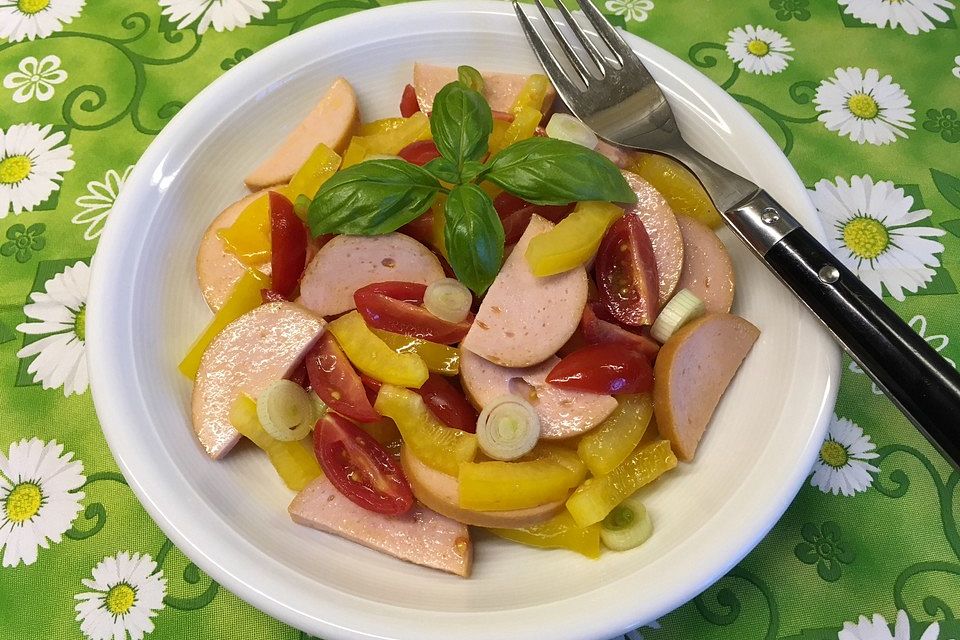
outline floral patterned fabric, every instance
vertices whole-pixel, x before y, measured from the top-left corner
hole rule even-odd
[[[90,400],[85,343],[85,311],[90,259],[115,200],[139,155],[181,106],[214,78],[272,42],[320,22],[399,0],[0,0],[0,463],[0,637],[28,639],[301,638],[305,635],[265,616],[214,583],[174,547],[139,506],[105,447]],[[960,263],[960,37],[956,0],[746,0],[720,3],[689,0],[595,0],[613,22],[677,54],[721,85],[767,129],[797,168],[827,229],[830,248],[952,365],[957,360]],[[960,639],[960,475],[906,421],[855,364],[846,359],[833,422],[808,481],[780,522],[744,561],[693,601],[625,637],[656,639],[754,638],[863,640]]]

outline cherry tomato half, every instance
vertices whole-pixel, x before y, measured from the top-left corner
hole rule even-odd
[[[435,316],[417,302],[422,303],[425,285],[402,282],[373,283],[354,292],[354,299],[357,309],[369,326],[383,330],[443,344],[450,344],[458,342],[463,339],[470,327],[472,318],[459,323],[451,323]],[[414,291],[419,291],[415,298]]]
[[[330,409],[359,422],[376,422],[382,418],[374,410],[359,376],[331,334],[324,332],[317,343],[307,355],[305,361],[310,384],[315,393],[327,404]]]
[[[293,206],[289,199],[277,192],[269,191],[269,200],[271,231],[271,245],[272,289],[282,296],[289,298],[295,291],[305,267],[308,239],[306,227],[294,212]]]
[[[419,103],[417,99],[415,88],[411,85],[407,84],[403,91],[399,107],[400,112],[402,117],[408,118],[420,111]]]
[[[622,324],[633,326],[651,325],[658,311],[658,281],[657,266],[650,239],[641,220],[636,215],[625,215],[616,221],[607,232],[599,246],[595,263],[595,271],[600,300],[613,317]]]
[[[336,488],[351,501],[367,510],[387,515],[400,515],[409,511],[414,503],[412,491],[402,471],[391,454],[370,435],[340,415],[329,412],[317,422],[314,432],[314,449],[322,470]]]
[[[537,214],[555,223],[560,221],[574,209],[574,203],[563,205],[536,205],[507,192],[503,192],[494,199],[494,206],[503,225],[506,245],[514,244],[518,241],[528,225],[532,215]]]
[[[399,232],[409,236],[427,246],[433,245],[435,234],[434,230],[435,218],[433,210],[431,209],[421,215],[398,229]]]
[[[400,150],[397,155],[401,158],[415,165],[422,166],[432,160],[440,157],[441,155],[435,144],[432,140],[423,140],[414,142]]]
[[[447,426],[471,433],[476,433],[478,414],[474,407],[469,403],[461,392],[443,377],[432,372],[425,383],[418,389],[414,389],[423,399],[430,411],[442,422]]]
[[[588,303],[585,307],[580,325],[580,332],[587,343],[592,344],[624,343],[644,353],[652,363],[655,359],[659,350],[659,346],[653,339],[641,334],[634,333],[606,319],[600,317],[593,304]],[[595,304],[605,311],[601,305]]]
[[[607,394],[630,394],[648,391],[653,387],[653,370],[646,355],[640,351],[627,347],[625,343],[610,343],[588,346],[574,352],[562,359],[547,375],[546,381],[560,387],[587,392]]]

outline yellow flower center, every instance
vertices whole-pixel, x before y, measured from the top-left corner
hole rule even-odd
[[[835,468],[840,468],[846,465],[849,459],[849,455],[845,447],[839,443],[833,440],[826,440],[822,446],[820,452],[820,457],[823,462],[829,466]]]
[[[873,97],[867,94],[861,92],[851,95],[847,102],[847,105],[851,113],[857,117],[863,119],[871,120],[877,117],[879,113],[879,105]]]
[[[50,3],[50,0],[17,0],[17,9],[22,13],[29,15],[35,14],[47,8]]]
[[[768,54],[770,50],[770,47],[768,43],[759,39],[755,39],[748,42],[747,47],[748,52],[758,57],[762,57]]]
[[[77,336],[81,341],[85,341],[85,323],[86,309],[84,304],[77,312],[75,318],[75,332]]]
[[[865,260],[873,260],[885,252],[890,244],[890,237],[887,228],[879,221],[873,218],[864,216],[859,216],[852,219],[843,226],[843,242],[850,251],[858,257]]]
[[[31,481],[15,485],[7,497],[5,507],[7,520],[14,523],[20,523],[32,519],[40,511],[43,496],[39,486]]]
[[[114,586],[107,592],[105,600],[105,606],[110,613],[115,616],[124,616],[133,606],[136,599],[136,592],[133,587],[125,583],[121,583]]]
[[[28,177],[32,168],[32,164],[30,158],[24,155],[15,155],[4,158],[0,161],[0,184],[16,184]]]

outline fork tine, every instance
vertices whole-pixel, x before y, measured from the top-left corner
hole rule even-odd
[[[568,26],[572,30],[595,64],[600,70],[602,75],[606,72],[607,64],[602,54],[597,48],[593,41],[589,39],[579,24],[573,17],[571,13],[564,4],[562,0],[556,0],[555,4],[563,16]]]
[[[635,55],[616,30],[606,19],[590,0],[577,0],[577,3],[586,17],[622,65],[628,60],[632,59]]]
[[[554,22],[552,18],[548,13],[542,1],[543,0],[535,0],[536,5],[554,37],[558,42],[583,83],[587,86],[590,84],[591,74],[572,48],[570,44]]]
[[[535,29],[524,11],[518,0],[513,0],[514,8],[521,26],[530,45],[552,83],[563,96],[575,97],[583,91],[575,85],[571,80],[551,50],[545,43]]]

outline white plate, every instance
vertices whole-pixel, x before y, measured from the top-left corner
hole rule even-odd
[[[817,324],[753,257],[726,233],[738,273],[737,310],[764,331],[722,403],[694,464],[684,465],[643,492],[656,524],[653,538],[637,550],[592,561],[569,552],[536,550],[477,534],[475,573],[469,581],[407,564],[352,543],[293,524],[285,513],[291,496],[258,452],[243,447],[219,463],[208,460],[194,439],[188,416],[190,385],[175,369],[179,360],[210,316],[195,284],[194,257],[202,232],[217,212],[244,194],[242,178],[306,112],[333,78],[343,74],[357,88],[366,120],[393,115],[414,60],[526,72],[538,70],[508,3],[462,1],[397,5],[341,18],[283,40],[229,71],[188,104],[155,140],[136,167],[115,206],[97,252],[90,292],[88,324],[90,374],[97,411],[112,451],[135,493],[166,534],[197,564],[228,589],[269,614],[313,634],[331,639],[549,638],[556,640],[610,637],[658,617],[696,595],[742,558],[780,517],[806,477],[824,435],[835,394],[839,368],[838,350]],[[629,39],[667,93],[689,140],[708,155],[762,184],[816,234],[823,234],[802,185],[787,160],[757,123],[716,85],[677,58],[638,38]]]

